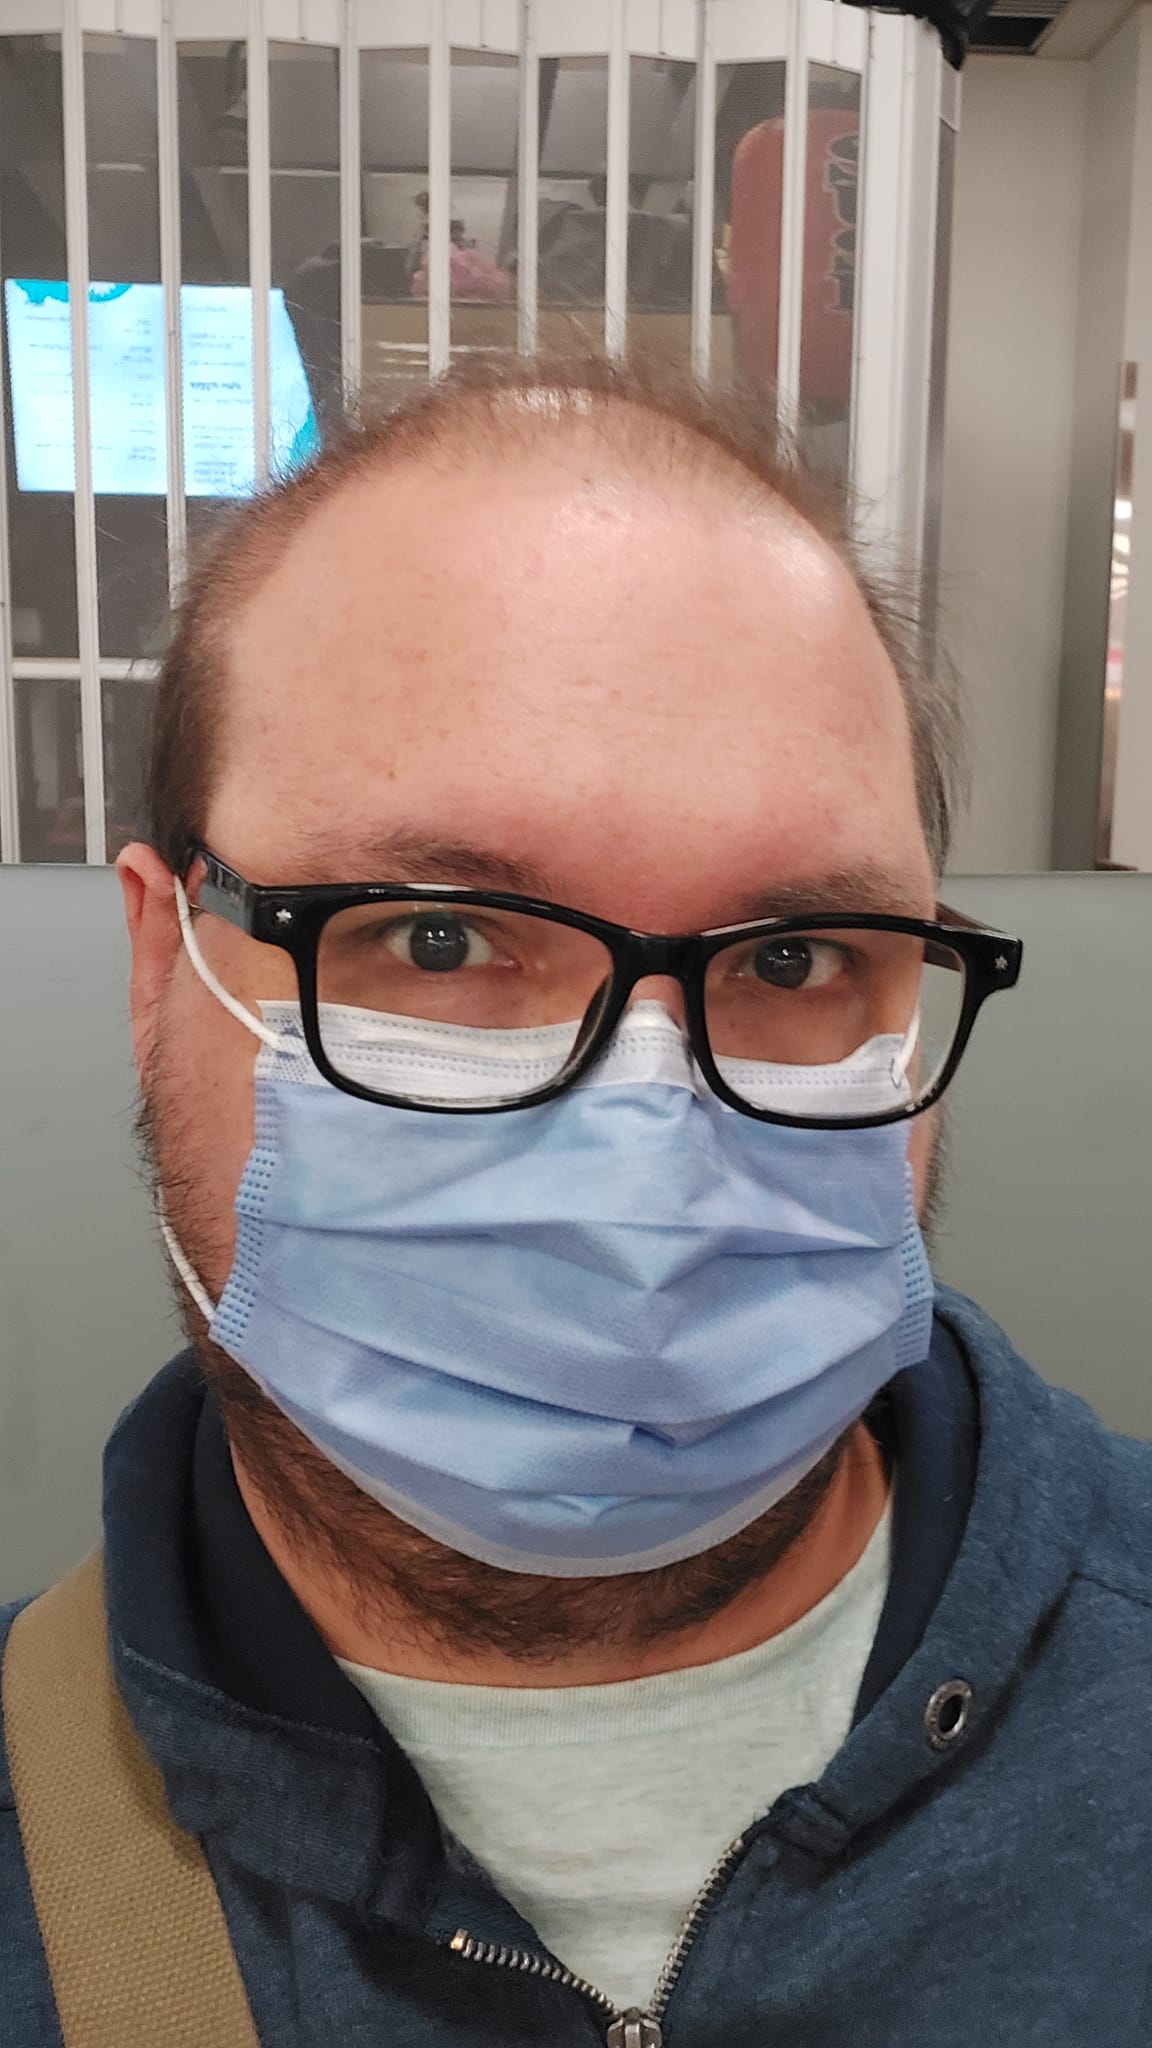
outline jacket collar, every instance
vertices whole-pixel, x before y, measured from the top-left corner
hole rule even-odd
[[[1005,1336],[976,1305],[949,1290],[937,1290],[938,1312],[973,1366],[978,1388],[981,1437],[974,1491],[962,1541],[920,1643],[865,1719],[859,1722],[817,1785],[786,1793],[767,1821],[772,1833],[824,1861],[844,1853],[855,1836],[934,1778],[944,1776],[982,1739],[1049,1617],[1063,1598],[1092,1524],[1101,1482],[1102,1426],[1083,1402],[1044,1383],[1015,1353]],[[962,1735],[942,1749],[933,1746],[926,1723],[927,1708],[938,1688],[960,1678],[972,1695]]]

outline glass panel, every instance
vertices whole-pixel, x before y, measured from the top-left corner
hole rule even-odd
[[[154,687],[152,680],[135,676],[102,680],[102,698],[107,861],[113,862],[128,842],[142,836],[145,828],[143,774]]]
[[[84,62],[88,162],[87,175],[90,260],[89,349],[94,486],[97,492],[96,533],[100,651],[119,657],[153,653],[162,637],[167,606],[163,320],[160,292],[156,50],[152,40],[99,36],[86,38]]]
[[[428,59],[425,51],[364,50],[361,62],[362,214],[362,386],[368,405],[387,408],[423,382],[427,374],[428,336],[426,289],[420,290],[417,279],[423,265],[428,213]]]
[[[185,480],[189,542],[194,545],[240,488],[250,484],[254,468],[254,428],[251,309],[248,288],[247,55],[244,41],[190,41],[178,45],[177,64],[183,286],[181,300]]]
[[[451,149],[450,288],[452,304],[452,351],[454,358],[515,351],[517,344],[516,277],[518,200],[516,179],[519,123],[519,59],[513,55],[456,49],[451,52]],[[426,270],[422,265],[412,283],[427,289]]]
[[[15,689],[17,769],[21,854],[24,862],[83,862],[85,858],[85,832],[79,684],[77,680],[17,679]]]
[[[1134,361],[1121,364],[1119,404],[1116,437],[1110,589],[1101,751],[1101,772],[1096,854],[1096,866],[1112,866],[1112,842],[1120,715],[1123,694],[1132,530],[1138,383],[1138,366]]]
[[[11,459],[8,475],[13,646],[17,654],[73,657],[78,653],[73,500],[74,468],[70,325],[67,298],[60,37],[44,35],[0,38],[0,131],[5,141],[0,163],[0,247],[3,251],[5,287],[5,402]]]
[[[759,394],[773,394],[777,375],[784,143],[785,62],[718,64],[715,166],[712,374],[716,382],[740,384]]]
[[[298,44],[272,44],[270,58],[271,264],[274,291],[281,290],[307,378],[313,416],[310,435],[314,441],[317,423],[338,419],[342,406],[339,139],[339,53],[335,48]],[[282,420],[278,396],[277,356],[274,352],[272,386],[273,444],[279,449],[289,437],[290,418]],[[287,454],[308,452],[289,443]]]
[[[828,65],[809,65],[803,289],[799,389],[802,438],[807,456],[821,467],[846,478],[849,461],[857,234],[857,202],[861,89],[860,76]]]
[[[691,355],[691,324],[696,92],[696,66],[689,62],[633,56],[630,74],[630,129],[628,269],[628,352],[683,364]]]
[[[608,66],[606,57],[542,58],[539,65],[538,334],[541,348],[559,348],[581,342],[594,348],[603,345]]]

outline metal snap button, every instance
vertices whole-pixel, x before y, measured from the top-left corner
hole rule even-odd
[[[946,1750],[965,1733],[969,1722],[974,1695],[972,1688],[964,1679],[954,1678],[939,1686],[929,1700],[924,1717],[925,1731],[933,1749]]]

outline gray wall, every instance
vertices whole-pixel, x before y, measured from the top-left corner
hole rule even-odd
[[[0,1600],[43,1584],[88,1546],[97,1531],[100,1446],[116,1413],[179,1342],[143,1190],[136,1174],[131,1126],[134,1100],[125,1003],[126,961],[116,880],[106,869],[0,868],[0,1549]],[[1023,936],[1029,952],[1020,991],[989,1004],[954,1094],[951,1194],[936,1260],[942,1276],[981,1298],[1049,1378],[1081,1390],[1111,1423],[1152,1437],[1152,1395],[1147,1362],[1152,1303],[1152,1070],[1146,1057],[1152,993],[1152,876],[1095,875],[950,880],[948,894],[959,907]]]
[[[127,956],[116,877],[104,869],[0,867],[0,1369],[0,1600],[43,1583],[88,1547],[98,1524],[99,1446],[118,1412],[179,1343],[143,1188],[136,1174],[132,1123],[135,1101],[126,1007]]]
[[[972,804],[958,831],[953,866],[960,872],[1031,872],[1049,868],[1073,435],[1081,415],[1074,409],[1088,65],[976,55],[964,66],[957,164],[948,342],[941,524],[941,637],[965,681],[967,719],[974,759]],[[1092,662],[1102,646],[1098,575],[1087,630]],[[1111,423],[1105,422],[1102,457],[1107,472],[1112,446]],[[1110,229],[1124,242],[1127,215]],[[1104,595],[1110,534],[1105,528]],[[1098,406],[1092,415],[1092,434],[1099,433]]]

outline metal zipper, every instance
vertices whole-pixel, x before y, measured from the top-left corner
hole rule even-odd
[[[512,1969],[573,1989],[609,2016],[611,2021],[606,2038],[606,2048],[663,2048],[663,2020],[670,2000],[700,1926],[742,1854],[747,1836],[742,1835],[727,1848],[695,1897],[661,1971],[648,2007],[622,2010],[601,1991],[560,1964],[532,1952],[483,1941],[459,1929],[449,1941],[450,1950],[474,1962]]]
[[[512,1969],[576,1990],[615,2019],[622,2016],[614,2003],[595,1987],[558,1963],[530,1952],[480,1940],[459,1929],[452,1937],[448,1945],[451,1951],[475,1962]]]
[[[681,1974],[690,1949],[704,1919],[719,1895],[744,1851],[747,1837],[746,1832],[732,1842],[715,1864],[693,1902],[659,1976],[650,2004],[651,2015],[658,2023],[662,2022],[670,1999]],[[610,2048],[632,2048],[632,2043],[610,2043]],[[662,2048],[658,2037],[651,2048]],[[641,2043],[638,2048],[648,2048],[648,2044]]]

